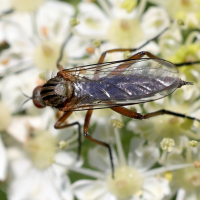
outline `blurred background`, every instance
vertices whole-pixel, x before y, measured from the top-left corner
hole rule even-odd
[[[131,119],[116,113],[108,109],[94,111],[90,123],[89,132],[94,138],[110,144],[114,155],[114,164],[116,168],[123,164],[133,167],[138,170],[133,172],[135,179],[132,185],[130,194],[116,191],[109,184],[114,185],[111,178],[110,158],[106,149],[92,143],[86,139],[82,138],[82,147],[81,158],[77,161],[78,137],[77,125],[66,129],[54,130],[54,124],[63,115],[55,109],[50,107],[39,109],[38,102],[33,102],[33,90],[39,85],[43,85],[45,81],[55,76],[57,72],[56,64],[61,54],[61,48],[63,53],[59,62],[65,69],[73,67],[97,63],[102,53],[107,50],[118,48],[140,48],[134,53],[129,51],[112,53],[106,55],[105,61],[113,61],[126,59],[138,51],[148,51],[155,55],[172,63],[200,62],[200,2],[196,0],[168,0],[164,1],[154,0],[76,0],[57,1],[39,0],[35,1],[15,0],[0,0],[0,128],[0,200],[23,200],[92,199],[98,200],[107,199],[137,199],[153,200],[157,199],[172,200],[200,200],[200,176],[199,169],[193,167],[193,163],[200,160],[199,155],[200,147],[198,143],[200,136],[198,120],[191,120],[174,116],[160,116],[144,121]],[[162,109],[166,109],[200,119],[200,66],[199,63],[191,65],[179,67],[179,77],[194,84],[180,88],[172,94],[163,99],[146,103],[127,106],[132,110],[144,114]],[[74,112],[70,117],[68,123],[78,121],[81,126],[81,133],[86,111],[81,112]],[[178,70],[173,64],[169,64],[171,70],[176,74]],[[119,178],[118,187],[124,181]],[[160,97],[164,97],[166,93],[159,93]],[[142,175],[143,179],[138,175],[139,171]],[[166,166],[170,166],[170,170],[167,170]]]

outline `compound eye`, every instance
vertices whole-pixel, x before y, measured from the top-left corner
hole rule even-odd
[[[44,108],[46,105],[42,99],[41,96],[41,94],[40,94],[42,86],[37,86],[33,91],[33,96],[32,97],[34,105],[39,108]]]

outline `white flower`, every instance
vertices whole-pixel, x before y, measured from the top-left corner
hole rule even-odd
[[[149,145],[145,146],[143,140],[139,139],[133,139],[131,142],[129,154],[128,159],[128,165],[120,165],[120,159],[118,165],[117,164],[118,161],[115,162],[115,177],[113,180],[112,176],[105,172],[108,171],[109,163],[109,159],[106,154],[107,150],[100,147],[96,147],[90,150],[88,159],[91,166],[100,170],[105,171],[104,173],[96,171],[89,169],[79,169],[70,169],[82,173],[97,179],[98,180],[80,180],[75,182],[72,187],[76,197],[81,200],[106,199],[130,199],[134,200],[138,199],[149,200],[155,200],[164,199],[164,197],[170,196],[169,184],[168,180],[158,175],[167,171],[186,167],[192,165],[177,165],[165,167],[150,169],[157,161],[159,156],[159,152],[157,148],[153,145]],[[114,159],[116,159],[115,154]]]
[[[9,161],[11,169],[10,174],[13,173],[13,176],[11,180],[9,180],[8,189],[8,198],[12,200],[25,199],[33,199],[31,200],[39,199],[37,200],[48,199],[56,200],[65,199],[74,199],[70,189],[70,180],[66,175],[65,168],[58,167],[53,165],[43,171],[32,166],[30,160],[28,160],[23,151],[21,151],[17,148],[8,148],[9,157]],[[67,161],[68,165],[70,158],[72,162],[72,160],[75,155],[73,154],[66,154],[62,155],[60,159]],[[56,160],[59,162],[59,159]]]
[[[197,200],[199,199],[200,192],[199,190],[200,184],[200,177],[199,168],[196,168],[193,166],[190,167],[170,172],[172,175],[172,177],[170,185],[176,190],[177,190],[177,195],[176,200],[183,200],[181,199],[188,200],[190,199]],[[195,147],[192,147],[188,145],[185,146],[184,151],[186,152],[185,157],[182,153],[181,155],[177,152],[173,152],[169,154],[166,160],[167,160],[167,165],[178,164],[190,163],[195,161],[199,161],[200,157],[199,156],[200,145],[199,144]]]
[[[173,147],[175,144],[173,139],[169,138],[164,138],[160,144],[161,147],[163,151],[171,152],[172,151]]]
[[[0,181],[5,181],[7,174],[7,169],[8,165],[7,160],[7,152],[2,140],[1,135],[0,136],[0,156],[1,154],[0,159],[0,164],[1,162],[0,169]]]
[[[106,41],[115,45],[115,47],[133,48],[137,45],[143,42],[153,36],[158,34],[158,32],[162,30],[168,25],[169,21],[165,14],[164,15],[164,10],[154,9],[159,17],[160,23],[159,25],[153,22],[156,20],[154,17],[155,13],[150,11],[143,17],[140,22],[140,18],[144,11],[145,5],[145,1],[141,1],[135,10],[131,12],[126,12],[122,5],[123,1],[109,1],[109,3],[104,0],[100,2],[101,9],[92,3],[79,3],[79,16],[80,24],[75,27],[74,33],[80,36],[95,39],[106,40]],[[154,18],[152,22],[149,21],[150,18]]]
[[[70,166],[78,166],[82,165],[82,160],[77,161],[77,154],[71,151],[58,151],[58,143],[62,137],[62,131],[53,129],[53,126],[51,118],[53,110],[48,109],[39,117],[35,117],[27,116],[23,117],[15,116],[12,122],[8,129],[8,133],[17,139],[22,144],[21,148],[17,147],[8,147],[9,162],[11,170],[8,172],[12,175],[8,183],[8,194],[9,198],[14,200],[32,197],[32,199],[53,199],[51,200],[60,199],[73,199],[70,187],[70,181],[66,173],[67,168],[52,164],[55,162],[61,163]],[[70,139],[74,131],[68,131],[68,135],[66,135],[65,139]],[[52,130],[47,129],[48,124]]]
[[[157,7],[150,7],[144,14],[142,17],[143,17],[143,21],[142,25],[144,30],[146,33],[146,34],[155,35],[155,33],[158,33],[162,31],[165,27],[169,27],[169,22],[167,14],[163,8]]]
[[[181,19],[186,25],[186,27],[193,28],[199,28],[199,14],[200,4],[198,0],[176,0],[177,1],[170,0],[162,1],[154,0],[150,0],[150,1],[159,5],[162,5],[167,11],[170,17],[174,19]]]
[[[3,77],[0,87],[1,87],[3,102],[5,100],[11,111],[15,113],[19,111],[21,106],[25,99],[20,91],[32,97],[32,91],[38,84],[38,76],[41,72],[41,70],[56,70],[56,63],[60,55],[61,46],[66,39],[70,32],[69,20],[74,14],[74,10],[71,5],[63,2],[49,1],[38,9],[37,14],[33,17],[33,21],[30,21],[30,17],[28,13],[21,14],[17,13],[10,16],[9,20],[2,20],[0,23],[0,41],[6,41],[10,46],[10,48],[3,50],[0,56],[0,76]],[[73,57],[81,57],[85,52],[85,43],[76,37],[72,37],[64,50],[63,57],[61,64],[63,65],[70,62],[67,56],[76,55]],[[31,104],[26,103],[23,109],[29,107]],[[73,64],[77,59],[72,60]],[[36,67],[37,69],[29,69]]]
[[[182,43],[183,38],[182,37],[180,28],[179,27],[178,28],[176,23],[173,23],[171,27],[165,32],[159,40],[159,47],[163,58],[167,60],[168,60],[169,56],[174,55],[175,53],[178,49]]]
[[[158,147],[163,138],[170,138],[174,139],[175,143],[175,148],[180,150],[182,145],[182,141],[185,140],[183,136],[187,136],[198,140],[200,137],[199,132],[196,126],[199,122],[193,123],[195,121],[171,115],[164,114],[159,116],[153,117],[148,120],[137,120],[135,121],[131,120],[127,125],[127,129],[137,134],[142,134],[140,135],[149,141],[157,142]],[[194,104],[194,100],[190,99],[186,101],[183,96],[183,90],[180,89],[173,93],[171,98],[166,97],[163,99],[152,102],[146,103],[144,105],[145,111],[149,113],[157,111],[163,109],[168,110],[174,112],[190,115],[194,116],[198,118],[199,115],[194,113],[197,111],[199,105],[198,101]]]
[[[156,171],[157,169],[149,170],[156,162],[159,157],[159,153],[158,149],[153,144],[149,145],[144,145],[144,140],[137,138],[132,139],[129,152],[127,164],[124,155],[117,129],[115,129],[116,142],[118,151],[118,157],[113,149],[113,155],[115,167],[114,180],[110,172],[110,159],[108,155],[107,149],[97,146],[89,151],[88,158],[89,163],[92,167],[104,172],[94,171],[90,169],[79,169],[71,168],[71,170],[75,170],[77,172],[85,174],[92,177],[97,178],[97,180],[80,180],[76,181],[73,185],[73,190],[76,197],[81,200],[106,199],[146,199],[150,200],[161,199],[170,194],[170,192],[167,179],[163,178],[158,178],[153,175],[163,172],[163,169],[158,168],[158,173]]]
[[[21,108],[22,104],[26,99],[22,93],[29,95],[27,96],[32,96],[32,92],[34,88],[38,85],[39,78],[39,70],[35,69],[31,69],[15,75],[8,76],[3,79],[0,84],[1,90],[2,99],[6,104],[8,106],[12,113],[16,113],[20,111],[20,109],[31,107],[29,106],[33,104],[27,103],[22,107]]]
[[[36,66],[38,68],[42,70],[56,70],[56,63],[60,55],[61,46],[69,35],[70,33],[70,26],[69,22],[70,18],[74,15],[74,11],[73,7],[69,4],[63,2],[55,1],[48,1],[38,8],[37,14],[33,16],[32,21],[30,21],[30,16],[27,14],[19,14],[17,13],[12,15],[9,20],[4,20],[0,22],[1,27],[3,30],[2,34],[0,34],[0,40],[9,42],[10,48],[3,51],[3,53],[0,57],[0,69],[2,74],[9,73],[9,70],[25,68]],[[63,58],[60,63],[64,66],[67,63],[71,63],[67,56],[75,55],[75,57],[80,57],[85,54],[86,43],[78,38],[77,37],[73,37],[64,49]],[[76,60],[72,60],[73,64]],[[8,35],[4,33],[9,33]]]
[[[91,120],[91,125],[93,124],[97,125],[95,126],[95,130],[92,134],[92,136],[96,139],[103,141],[108,141],[106,142],[113,143],[114,141],[113,134],[113,130],[110,125],[110,120],[114,118],[120,119],[121,121],[121,115],[115,112],[108,108],[109,109],[100,109],[94,110]]]

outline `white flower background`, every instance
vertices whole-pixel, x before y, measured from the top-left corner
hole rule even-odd
[[[143,51],[148,51],[157,56],[173,63],[194,62],[200,62],[200,0],[194,0],[89,0],[63,1],[55,0],[0,0],[0,200],[71,200],[75,199],[84,200],[200,200],[200,127],[200,122],[171,115],[163,115],[144,120],[132,119],[121,115],[109,109],[100,109],[94,110],[90,123],[89,134],[94,138],[110,144],[113,156],[113,161],[115,170],[113,179],[108,149],[92,143],[82,136],[82,146],[81,157],[77,159],[78,145],[78,125],[57,130],[53,126],[63,114],[56,109],[49,107],[41,109],[35,107],[31,99],[34,89],[39,85],[43,85],[45,81],[55,76],[58,70],[56,64],[63,46],[63,55],[60,63],[65,69],[90,64],[96,64],[104,51],[117,48],[137,48],[153,38],[155,38],[138,50]],[[143,114],[163,109],[200,119],[200,64],[179,67],[179,77],[194,84],[179,88],[172,94],[162,99],[146,103],[128,106],[128,108]],[[67,123],[79,122],[81,126],[81,132],[83,136],[83,127],[86,111],[76,111],[67,119]],[[106,54],[105,61],[111,61],[122,60],[138,52],[119,52]]]

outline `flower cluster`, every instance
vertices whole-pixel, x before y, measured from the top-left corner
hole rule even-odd
[[[69,1],[47,0],[0,0],[0,158],[0,199],[17,200],[27,199],[32,200],[77,200],[200,200],[200,146],[198,142],[200,138],[200,16],[200,0],[167,0],[163,1],[155,0],[92,0]],[[37,86],[42,86],[50,79],[63,69],[77,69],[65,74],[65,78],[74,76],[73,82],[96,80],[95,84],[90,86],[94,90],[100,91],[92,95],[107,96],[106,100],[100,98],[89,104],[91,97],[83,94],[89,89],[80,84],[79,92],[81,96],[76,106],[84,106],[82,111],[78,110],[72,113],[70,109],[71,104],[65,99],[65,103],[55,107],[66,105],[67,113],[47,105],[42,109],[38,108],[36,101],[41,101],[40,93],[32,95],[34,90]],[[158,85],[153,86],[145,85],[144,77],[136,92],[138,97],[130,99],[122,99],[135,92],[126,85],[135,72],[136,76],[134,80],[138,84],[137,72],[147,79],[158,77],[157,84],[164,86],[168,89],[158,90]],[[188,85],[181,87],[177,84],[175,92],[173,86],[166,86],[165,74],[169,73],[171,80],[178,75],[183,80],[188,81]],[[109,93],[105,90],[112,86],[114,91],[118,86],[115,80],[121,81],[123,94],[113,94],[117,99],[112,99]],[[71,88],[63,86],[62,81],[56,89],[60,96],[70,93]],[[148,53],[142,58],[141,53],[134,57],[134,61],[117,62],[112,65],[114,61],[125,60],[142,51]],[[109,62],[109,65],[92,65],[99,62]],[[154,87],[153,94],[149,95],[150,87]],[[122,112],[117,106],[126,106]],[[71,98],[70,101],[77,102],[77,98]],[[114,110],[109,109],[110,105],[115,105]],[[91,111],[86,111],[95,108],[90,119]],[[91,65],[87,68],[79,67],[85,65]],[[105,78],[110,78],[108,84]],[[105,88],[101,88],[104,83]]]

